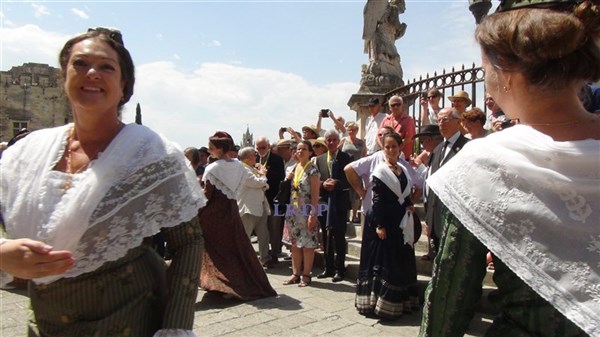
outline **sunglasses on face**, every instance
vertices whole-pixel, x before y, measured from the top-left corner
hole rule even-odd
[[[448,121],[459,119],[455,117],[442,117],[437,119],[439,120],[437,121],[442,122],[450,122]]]
[[[395,107],[393,108],[398,107],[402,106],[402,104],[400,103],[393,103],[395,104],[390,104],[390,107]]]
[[[98,28],[89,28],[87,32],[96,32],[100,34],[100,35],[104,35],[108,37],[115,42],[120,44],[124,46],[123,40],[122,38],[122,34],[119,30],[101,27],[96,27]]]

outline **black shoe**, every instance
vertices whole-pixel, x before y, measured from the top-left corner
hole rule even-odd
[[[316,277],[319,279],[328,278],[334,276],[334,274],[333,273],[326,270],[322,273],[317,275]]]
[[[332,282],[340,282],[344,280],[344,273],[337,272],[337,274],[336,272],[332,279]]]
[[[275,260],[276,261],[272,260],[269,260],[269,261],[262,263],[262,267],[265,269],[270,269],[274,267],[274,265],[278,262]]]

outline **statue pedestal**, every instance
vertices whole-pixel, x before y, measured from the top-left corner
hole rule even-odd
[[[347,104],[350,108],[352,110],[356,112],[356,120],[359,125],[359,138],[364,139],[365,134],[365,130],[366,120],[370,113],[368,106],[368,101],[373,98],[378,98],[380,102],[384,102],[385,93],[381,93],[363,92],[359,91],[358,93],[352,95],[350,99]],[[382,105],[380,108],[380,111],[386,112]]]

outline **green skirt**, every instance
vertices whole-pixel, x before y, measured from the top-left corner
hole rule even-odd
[[[65,278],[46,285],[37,285],[32,282],[29,283],[29,295],[34,316],[29,325],[29,336],[76,336],[80,337],[93,336],[151,336],[161,328],[164,309],[166,284],[165,275],[166,263],[150,248],[143,245],[130,251],[123,258],[106,264],[97,270],[74,278]]]

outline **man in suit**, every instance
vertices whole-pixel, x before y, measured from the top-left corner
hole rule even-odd
[[[270,214],[267,218],[267,224],[269,233],[271,249],[270,251],[271,259],[267,266],[269,267],[278,261],[278,254],[281,253],[282,225],[283,218],[275,215],[273,207],[273,200],[278,192],[280,183],[285,177],[284,164],[283,160],[279,155],[272,153],[269,140],[265,137],[258,137],[255,146],[258,154],[256,160],[260,169],[264,168],[266,172],[267,183],[269,188],[264,192],[270,207]]]
[[[321,185],[320,192],[320,202],[328,204],[328,210],[319,216],[319,220],[323,236],[326,261],[325,266],[325,271],[316,278],[322,278],[333,277],[332,282],[339,282],[344,279],[345,267],[346,242],[345,235],[348,217],[348,213],[351,206],[349,196],[349,185],[343,168],[352,161],[351,156],[338,149],[340,141],[339,134],[334,130],[328,130],[325,135],[328,151],[317,157],[316,163],[320,174]]]
[[[457,109],[451,107],[441,109],[438,115],[438,119],[440,132],[444,138],[444,141],[436,146],[431,155],[428,176],[432,175],[442,166],[452,158],[469,140],[460,133],[460,114]],[[430,259],[434,258],[437,253],[442,233],[441,208],[441,202],[432,190],[427,190],[426,218],[426,222],[429,227],[430,231],[429,243],[430,247]]]

